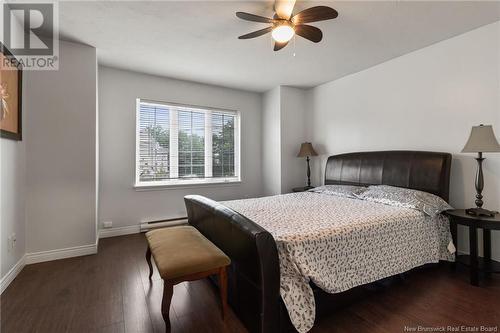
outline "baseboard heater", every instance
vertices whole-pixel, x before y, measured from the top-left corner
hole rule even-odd
[[[146,232],[152,229],[159,228],[175,226],[187,224],[188,222],[187,217],[178,217],[180,218],[175,218],[160,220],[144,222],[140,224],[140,231],[142,232]]]

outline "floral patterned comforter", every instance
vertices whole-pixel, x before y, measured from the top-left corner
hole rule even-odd
[[[454,260],[454,255],[449,252],[447,248],[451,241],[448,220],[441,215],[432,218],[417,210],[392,206],[358,199],[347,198],[311,192],[302,192],[261,198],[227,201],[222,203],[245,216],[269,231],[276,241],[280,264],[280,292],[293,324],[298,332],[307,332],[313,327],[315,316],[315,303],[310,281],[327,292],[336,293],[361,285],[404,272],[427,263],[437,262],[441,260]]]

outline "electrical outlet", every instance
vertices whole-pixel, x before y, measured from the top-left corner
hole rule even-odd
[[[103,224],[103,228],[112,228],[112,221],[104,221]]]
[[[14,249],[16,244],[16,235],[17,234],[13,233],[8,237],[8,250],[10,251]]]

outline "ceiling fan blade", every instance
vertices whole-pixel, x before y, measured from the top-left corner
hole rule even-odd
[[[276,13],[279,18],[288,20],[291,16],[295,5],[296,0],[275,0],[274,9]]]
[[[238,37],[240,39],[248,39],[255,38],[270,32],[271,32],[273,28],[272,26],[267,28],[266,28],[249,33]]]
[[[324,6],[316,6],[304,10],[298,13],[292,17],[293,24],[300,24],[320,21],[332,19],[338,17],[338,12],[334,9],[330,7]]]
[[[308,25],[296,25],[295,28],[295,33],[300,36],[309,40],[315,43],[317,43],[321,41],[323,35],[320,29],[316,27]]]
[[[284,43],[276,42],[275,41],[274,47],[274,51],[278,51],[285,47],[288,43],[289,42],[282,42]]]
[[[274,21],[273,19],[260,16],[248,13],[242,12],[236,12],[236,16],[241,19],[249,21],[264,23],[273,23]]]

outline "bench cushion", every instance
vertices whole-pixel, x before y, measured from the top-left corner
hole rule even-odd
[[[226,266],[230,264],[230,259],[218,248],[206,238],[195,228],[191,226],[177,226],[153,230],[146,233],[148,244],[162,279],[167,280],[178,279],[191,274],[198,273]]]

